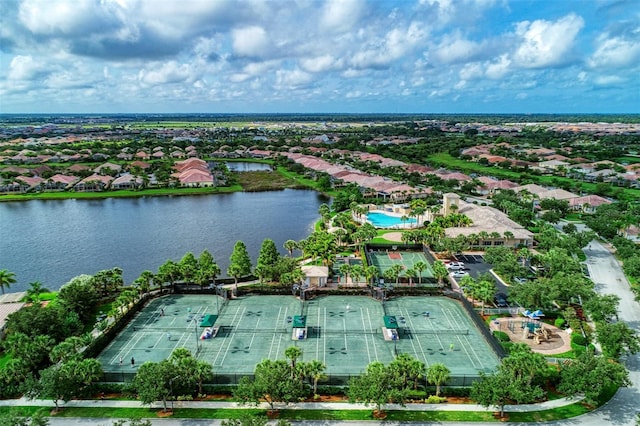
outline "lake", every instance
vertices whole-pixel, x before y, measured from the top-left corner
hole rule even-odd
[[[263,240],[270,237],[284,255],[283,243],[289,239],[300,241],[312,232],[314,222],[319,219],[318,208],[323,203],[329,203],[329,199],[312,190],[284,190],[280,191],[187,196],[147,197],[122,199],[116,198],[89,200],[74,199],[54,201],[40,200],[0,203],[0,269],[6,269],[16,274],[16,282],[8,291],[25,291],[31,281],[41,281],[46,288],[55,290],[75,276],[82,274],[94,274],[100,270],[118,266],[123,269],[125,283],[129,284],[144,270],[157,271],[158,267],[169,259],[179,261],[184,254],[191,251],[197,258],[204,248],[211,252],[222,271],[221,276],[225,276],[233,246],[238,241],[244,242],[252,258],[254,267]]]

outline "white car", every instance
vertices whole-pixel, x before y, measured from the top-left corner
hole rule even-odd
[[[466,272],[461,270],[457,270],[450,273],[450,275],[454,278],[461,278],[469,274]]]
[[[465,269],[465,266],[463,262],[452,262],[446,265],[449,270],[456,271],[457,271]]]

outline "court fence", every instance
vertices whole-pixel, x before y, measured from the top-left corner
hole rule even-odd
[[[475,325],[491,348],[500,359],[504,358],[506,355],[504,348],[499,343],[496,338],[492,335],[489,329],[480,316],[475,310],[473,305],[464,296],[459,293],[451,291],[445,291],[443,295],[460,301]]]
[[[131,383],[135,377],[135,373],[130,366],[124,365],[120,371],[105,372],[103,376],[102,383]],[[213,378],[209,381],[203,382],[203,385],[237,385],[240,381],[242,377],[249,377],[252,381],[256,377],[251,373],[244,374],[240,373],[216,374],[215,371]],[[327,374],[325,379],[318,383],[322,386],[348,386],[350,380],[359,376],[359,374]],[[464,375],[456,376],[452,375],[446,383],[446,387],[470,387],[472,384],[480,379],[480,375]]]

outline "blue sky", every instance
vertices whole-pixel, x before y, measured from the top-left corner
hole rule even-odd
[[[0,113],[234,112],[239,113],[335,112],[378,113],[640,113],[640,1],[636,0],[369,0],[237,0],[0,0]]]

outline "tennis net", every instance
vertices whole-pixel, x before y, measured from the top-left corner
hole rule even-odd
[[[194,326],[182,327],[167,327],[145,326],[133,326],[132,329],[137,332],[162,333],[175,333],[192,332],[196,329]],[[199,327],[197,329],[200,331],[204,329]]]
[[[330,329],[324,328],[317,326],[308,327],[308,334],[318,337],[324,334],[331,335],[345,335],[354,336],[368,334],[381,334],[381,329]]]
[[[469,329],[445,329],[417,330],[405,329],[401,329],[401,334],[410,335],[469,335]]]
[[[220,326],[219,334],[228,334],[232,333],[241,334],[254,334],[259,333],[268,334],[291,333],[293,329],[289,328],[285,328],[281,327],[269,329],[255,328],[239,328],[232,326],[227,325],[225,326]]]

